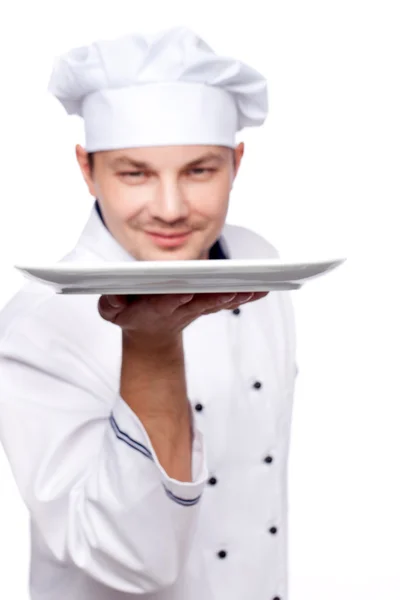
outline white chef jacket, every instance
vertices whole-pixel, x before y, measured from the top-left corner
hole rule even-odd
[[[98,295],[56,295],[51,287],[29,280],[0,313],[0,437],[20,493],[30,515],[31,539],[30,600],[129,600],[138,597],[149,600],[288,600],[287,468],[292,407],[296,373],[294,313],[289,292],[273,291],[262,299],[241,307],[239,314],[226,310],[199,318],[184,330],[187,384],[194,422],[193,479],[190,483],[174,480],[164,471],[141,422],[119,394],[122,348],[120,327],[101,319],[97,309]],[[114,240],[94,208],[75,248],[61,261],[92,262],[135,260]],[[275,248],[260,236],[242,227],[225,225],[220,240],[230,258],[266,258],[279,256]]]

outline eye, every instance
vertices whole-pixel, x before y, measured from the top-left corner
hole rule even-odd
[[[139,171],[132,171],[130,172],[121,172],[117,174],[122,177],[138,178],[146,173]]]
[[[187,172],[190,174],[199,175],[203,175],[208,173],[212,173],[216,171],[216,169],[208,168],[199,168],[201,167],[197,168],[191,169]]]

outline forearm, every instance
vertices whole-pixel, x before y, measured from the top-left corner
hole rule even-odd
[[[192,482],[192,444],[191,411],[187,396],[182,336],[157,348],[153,345],[148,346],[141,341],[123,335],[122,362],[120,388],[120,395],[141,421],[150,439],[159,461],[169,477],[181,481]]]

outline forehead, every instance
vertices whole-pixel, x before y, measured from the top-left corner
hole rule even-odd
[[[149,147],[131,148],[99,152],[102,161],[111,166],[116,166],[120,164],[128,164],[134,162],[145,164],[159,168],[166,167],[180,167],[191,162],[205,160],[221,162],[227,160],[231,155],[232,149],[224,146],[208,145],[182,145],[180,146],[167,146]]]

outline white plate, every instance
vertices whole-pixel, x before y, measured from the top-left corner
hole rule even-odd
[[[60,294],[145,294],[176,293],[292,290],[299,289],[306,281],[322,275],[335,268],[345,261],[345,258],[310,261],[285,261],[276,259],[238,260],[178,261],[146,261],[90,263],[61,263],[51,266],[16,266],[26,277],[51,286]]]

